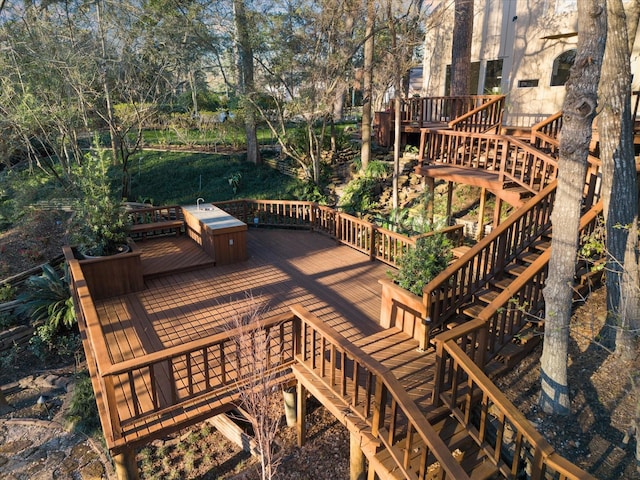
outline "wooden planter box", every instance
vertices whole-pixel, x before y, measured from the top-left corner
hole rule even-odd
[[[387,279],[382,279],[378,281],[382,286],[380,325],[384,328],[388,328],[395,327],[401,330],[416,340],[420,342],[420,348],[424,349],[428,347],[429,331],[429,326],[425,321],[427,314],[422,298],[415,295]]]
[[[144,284],[141,260],[141,252],[130,239],[128,243],[130,252],[115,255],[105,256],[88,259],[78,259],[91,295],[94,300],[98,300],[130,293],[144,289]]]

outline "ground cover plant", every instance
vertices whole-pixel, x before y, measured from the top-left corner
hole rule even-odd
[[[182,204],[190,204],[200,197],[204,198],[206,202],[222,201],[234,198],[251,198],[290,199],[297,198],[303,190],[304,183],[297,179],[283,175],[267,165],[256,165],[243,161],[243,154],[214,154],[156,151],[147,150],[138,154],[132,163],[130,170],[132,201],[140,200],[149,201],[155,205]],[[229,183],[229,177],[240,178],[236,184]]]

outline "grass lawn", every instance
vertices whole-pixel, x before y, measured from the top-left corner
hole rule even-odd
[[[296,199],[296,190],[303,184],[299,180],[286,176],[267,166],[258,166],[244,161],[245,154],[211,154],[176,152],[164,152],[147,150],[137,154],[131,162],[129,169],[131,180],[131,201],[151,201],[154,205],[185,204],[195,203],[198,197],[204,198],[206,202],[210,202],[242,198]],[[227,178],[236,173],[241,173],[241,179],[235,195]]]

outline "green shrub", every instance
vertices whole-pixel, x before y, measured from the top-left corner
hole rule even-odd
[[[72,298],[70,293],[68,271],[65,266],[65,271],[62,277],[48,264],[44,264],[42,276],[31,276],[26,282],[26,291],[18,296],[18,300],[22,302],[19,312],[28,314],[33,324],[44,323],[50,331],[54,334],[64,328],[70,329],[75,325],[76,321]]]
[[[353,180],[348,183],[340,200],[338,206],[346,212],[350,214],[365,213],[377,207],[377,196],[381,190],[381,186],[378,180],[370,177],[361,177]]]
[[[452,246],[451,242],[443,234],[435,234],[435,235],[419,238],[416,243],[416,247],[407,252],[399,259],[398,264],[399,269],[396,273],[392,275],[393,280],[401,287],[419,296],[422,296],[423,288],[442,271],[447,267],[452,258],[451,250]]]
[[[0,303],[4,302],[8,302],[14,299],[15,297],[16,291],[14,287],[12,285],[8,284],[4,284],[3,286],[0,286]]]
[[[65,415],[67,421],[73,422],[77,429],[90,436],[100,432],[100,424],[95,397],[90,377],[87,373],[82,373],[76,381],[73,391],[69,407]]]
[[[327,199],[326,195],[322,192],[320,187],[311,180],[307,180],[307,181],[298,185],[293,191],[293,196],[298,200],[314,202],[321,204],[327,204]]]
[[[82,344],[79,334],[74,332],[60,332],[52,330],[50,324],[45,324],[36,328],[34,336],[30,339],[28,348],[31,353],[43,362],[46,362],[53,359],[67,359],[78,358],[82,351]]]
[[[390,170],[390,166],[386,163],[378,160],[369,162],[365,171],[365,176],[369,178],[382,179],[386,179]]]

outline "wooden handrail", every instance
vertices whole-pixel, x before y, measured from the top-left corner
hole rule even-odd
[[[559,147],[559,134],[562,124],[562,111],[559,111],[534,125],[531,129],[531,137],[530,142],[537,148],[548,148],[552,152],[556,152]]]
[[[450,339],[456,339],[467,345],[467,353],[482,368],[506,343],[510,342],[525,324],[531,320],[530,315],[537,314],[544,304],[542,290],[550,256],[550,249],[547,249],[523,272],[516,277],[492,302],[479,312],[475,320],[464,323],[447,332],[442,333],[436,337],[439,341],[446,341]],[[592,231],[602,211],[602,201],[601,201],[581,217],[580,232],[581,237]],[[527,305],[528,309],[526,313],[519,308],[507,308],[512,299],[517,299],[520,305]],[[468,342],[467,338],[472,334],[484,340],[480,342]]]
[[[242,199],[215,203],[215,205],[249,225],[266,225],[272,227],[299,228],[312,229],[329,235],[341,243],[367,254],[373,260],[377,260],[397,268],[399,258],[410,248],[415,246],[417,238],[441,233],[447,236],[456,247],[464,242],[463,234],[464,226],[458,225],[447,227],[442,230],[414,237],[409,237],[329,207],[312,202],[280,200],[264,200]]]
[[[144,368],[174,358],[198,351],[229,340],[243,333],[269,328],[279,325],[285,322],[293,321],[293,314],[289,313],[286,313],[271,317],[258,324],[254,324],[241,328],[234,328],[185,343],[164,349],[156,352],[152,352],[132,359],[112,364],[100,374],[104,377],[126,373],[132,370]]]
[[[309,327],[315,332],[314,338],[321,337],[325,343],[325,348],[338,349],[343,358],[339,363],[334,358],[333,367],[342,369],[342,375],[347,376],[344,368],[347,356],[358,365],[353,367],[354,372],[363,372],[363,368],[373,376],[376,388],[375,399],[372,406],[374,411],[365,414],[350,403],[351,412],[366,421],[371,428],[372,435],[378,439],[388,448],[394,447],[389,439],[394,437],[396,432],[381,427],[384,421],[384,410],[389,402],[394,403],[405,416],[411,427],[420,437],[446,473],[446,478],[460,480],[469,478],[432,426],[408,395],[397,379],[384,366],[347,340],[332,328],[313,315],[300,305],[290,307],[303,326],[300,331],[303,336]],[[344,381],[334,386],[333,381],[337,376],[332,372],[325,372],[324,377],[318,379],[335,394],[341,397],[345,396]],[[304,336],[297,341],[303,350],[297,354],[297,360],[312,371],[314,370],[315,354],[313,358],[307,355]],[[398,470],[406,472],[407,467],[394,456]],[[311,348],[312,352],[316,351],[315,344]],[[413,478],[413,476],[406,474],[405,478]],[[387,401],[382,400],[387,397]]]
[[[447,122],[454,119],[491,101],[497,97],[502,97],[502,95],[466,95],[462,96],[420,97],[415,97],[402,100],[401,109],[401,123],[408,124],[419,126],[430,124]],[[393,101],[389,106],[389,111],[393,113],[394,107]]]
[[[455,371],[456,384],[451,392],[441,392],[440,398],[452,411],[458,420],[467,425],[476,441],[481,442],[495,453],[499,468],[504,475],[508,476],[520,470],[520,461],[528,461],[530,468],[530,475],[533,480],[541,480],[551,473],[557,473],[568,480],[595,479],[577,466],[563,459],[526,418],[487,377],[484,373],[453,340],[443,342],[443,348],[439,352],[445,350]],[[502,434],[488,435],[493,420],[498,433],[510,428],[513,432],[513,458],[506,457],[503,453],[506,442]],[[480,410],[481,418],[477,428],[468,423],[470,412],[476,405]],[[479,388],[481,398],[474,399]],[[459,389],[462,385],[466,387],[464,391]]]
[[[482,369],[504,345],[512,341],[525,325],[530,321],[541,323],[538,318],[530,318],[532,314],[538,315],[544,304],[542,291],[550,257],[551,249],[547,249],[523,272],[514,279],[492,302],[479,312],[476,319],[466,322],[438,335],[435,339],[438,349],[436,372],[434,384],[434,401],[438,401],[440,393],[447,388],[456,373],[445,370],[447,363],[441,350],[442,346],[453,341]],[[602,213],[603,204],[601,200],[597,205],[593,207],[581,218],[580,227],[581,239],[594,229]],[[513,307],[508,306],[515,298],[517,305]],[[469,341],[470,337],[477,341]],[[448,363],[450,370],[452,363]],[[526,305],[526,311],[522,308]]]
[[[183,220],[184,218],[182,211],[182,207],[177,205],[171,205],[167,206],[159,206],[136,208],[126,211],[133,225],[138,224],[151,223],[163,220]]]
[[[451,129],[461,131],[483,133],[488,133],[491,129],[496,131],[493,133],[498,133],[501,126],[503,113],[503,105],[506,97],[503,95],[498,95],[493,98],[449,122],[448,124]]]
[[[557,160],[528,144],[510,136],[479,133],[462,131],[429,129],[425,134],[424,141],[428,148],[423,155],[428,158],[429,164],[438,165],[448,165],[476,170],[483,170],[497,175],[496,181],[516,183],[533,194],[537,193],[557,177]],[[424,165],[424,157],[419,160]]]
[[[83,348],[90,351],[87,354],[88,368],[92,377],[92,382],[97,382],[100,392],[96,392],[96,401],[100,414],[100,419],[106,442],[112,444],[115,438],[120,435],[120,428],[117,419],[117,409],[113,390],[102,381],[100,373],[110,362],[107,348],[92,297],[78,260],[75,259],[70,246],[63,246],[63,251],[68,264],[70,280],[70,288],[73,296],[75,312],[83,339]]]
[[[481,242],[476,244],[459,259],[434,278],[423,290],[423,300],[433,329],[440,327],[455,313],[460,306],[469,301],[474,293],[483,287],[506,265],[534,241],[551,228],[551,209],[555,192],[556,181],[554,181],[535,197],[508,218],[495,229]]]

